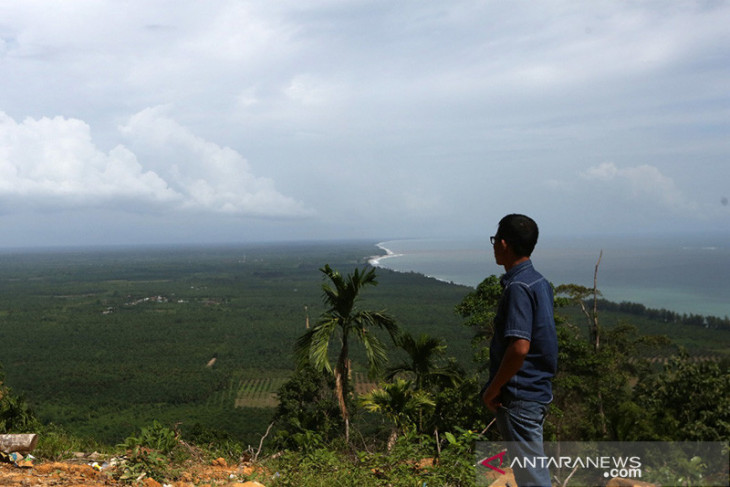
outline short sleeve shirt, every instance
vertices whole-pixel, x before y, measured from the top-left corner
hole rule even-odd
[[[552,401],[552,387],[551,380],[557,370],[557,358],[558,352],[556,331],[553,314],[553,292],[550,283],[538,272],[534,269],[532,262],[528,260],[510,269],[501,279],[503,290],[494,323],[495,329],[490,348],[490,382],[495,375],[501,363],[511,337],[520,338],[530,341],[530,348],[521,369],[503,387],[501,392],[515,399],[541,402],[546,404]]]

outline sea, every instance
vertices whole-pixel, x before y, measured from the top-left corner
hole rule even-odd
[[[616,302],[625,301],[642,304],[648,308],[665,309],[680,313],[724,318],[730,316],[730,235],[705,235],[621,236],[604,236],[541,238],[532,256],[533,265],[554,285],[571,283],[593,288],[595,276],[597,288],[605,299]],[[447,282],[475,287],[485,278],[491,275],[501,275],[505,270],[495,264],[492,249],[488,237],[458,239],[406,239],[383,241],[377,245],[387,255],[371,257],[370,264],[400,272],[414,272]]]

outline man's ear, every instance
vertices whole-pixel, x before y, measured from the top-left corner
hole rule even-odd
[[[498,243],[503,251],[507,251],[511,250],[511,248],[508,243],[504,239],[500,239]]]

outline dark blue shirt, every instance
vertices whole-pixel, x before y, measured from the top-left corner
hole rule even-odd
[[[552,390],[551,379],[556,373],[558,352],[556,331],[553,314],[553,295],[552,288],[548,281],[534,269],[532,262],[528,260],[512,268],[500,278],[503,290],[495,319],[495,330],[490,349],[490,383],[501,363],[511,337],[520,338],[530,341],[530,348],[521,368],[502,389],[501,394],[516,399],[548,403],[552,401]]]

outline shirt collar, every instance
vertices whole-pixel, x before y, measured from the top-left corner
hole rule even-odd
[[[500,281],[503,287],[510,281],[519,273],[526,269],[534,267],[529,259],[525,261],[511,268],[511,269],[501,276]]]

